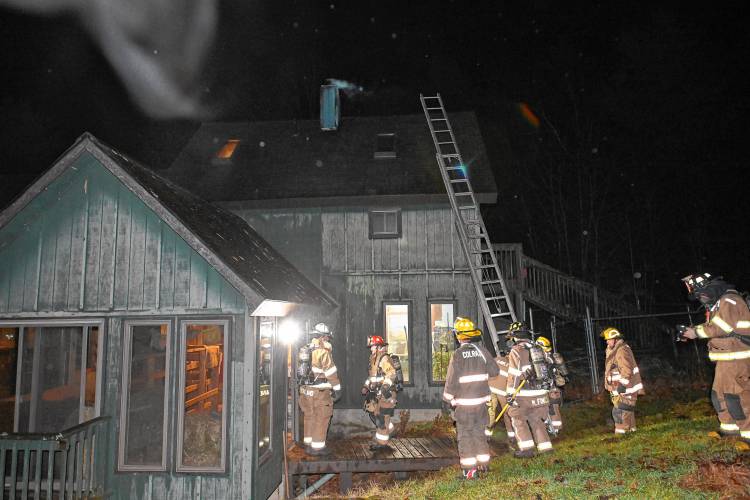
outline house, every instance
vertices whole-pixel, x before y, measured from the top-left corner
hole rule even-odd
[[[399,409],[410,408],[411,418],[431,418],[440,406],[443,382],[454,343],[450,330],[456,315],[467,316],[481,324],[476,294],[454,224],[454,218],[435,157],[435,149],[423,114],[373,117],[339,117],[336,127],[322,127],[318,120],[224,123],[204,123],[164,175],[197,195],[239,215],[301,271],[335,299],[340,306],[326,318],[334,332],[334,358],[344,385],[342,399],[336,406],[333,430],[343,421],[365,421],[360,393],[369,354],[366,344],[367,335],[384,335],[392,353],[399,355],[407,384],[399,397]],[[478,201],[489,205],[496,202],[497,190],[475,114],[460,111],[449,115]]]
[[[336,306],[335,301],[294,267],[239,217],[197,198],[86,134],[0,215],[0,350],[3,356],[0,413],[0,466],[3,494],[51,498],[66,489],[72,497],[109,495],[115,498],[268,498],[281,484],[286,400],[286,348],[279,338],[283,320],[314,320]]]

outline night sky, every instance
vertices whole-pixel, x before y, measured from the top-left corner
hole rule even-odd
[[[484,212],[493,241],[523,241],[527,253],[565,271],[593,280],[655,309],[682,307],[684,299],[678,278],[692,271],[718,272],[745,288],[750,287],[746,155],[750,38],[745,34],[748,17],[741,8],[612,2],[390,1],[299,1],[248,2],[236,0],[221,2],[215,43],[200,74],[199,89],[205,113],[193,119],[155,120],[137,108],[97,45],[74,15],[37,16],[0,9],[2,138],[0,173],[5,175],[3,206],[11,193],[43,171],[85,130],[154,168],[166,168],[203,118],[220,121],[313,118],[317,114],[318,86],[330,77],[361,85],[363,92],[343,98],[344,115],[383,115],[420,112],[418,94],[441,92],[448,110],[476,110],[499,187],[500,203]]]

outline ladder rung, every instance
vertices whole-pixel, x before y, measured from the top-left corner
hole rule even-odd
[[[482,233],[474,235],[468,235],[466,236],[470,239],[481,239],[485,237],[486,236]]]
[[[491,314],[492,319],[493,318],[505,316],[509,316],[510,314],[510,312],[506,312],[504,313],[497,313]]]
[[[486,296],[485,301],[499,300],[503,300],[507,297],[503,296],[490,296],[492,297],[487,297]]]
[[[480,225],[482,221],[478,220],[465,220],[464,223],[468,225]]]
[[[454,142],[452,141],[443,141],[436,144],[440,145],[444,145],[449,144],[454,145]]]
[[[460,158],[460,155],[457,153],[441,153],[440,156],[444,158]]]
[[[463,182],[465,183],[468,182],[468,179],[464,178],[459,178],[455,179],[451,179],[450,182],[451,183],[453,184]]]
[[[462,166],[455,167],[451,166],[447,166],[446,169],[447,170],[451,171],[458,170],[463,170],[464,167]]]
[[[446,129],[444,130],[436,130],[433,132],[438,133],[448,133],[452,131],[450,129]]]
[[[472,250],[470,253],[473,255],[479,255],[489,253],[491,253],[495,250],[489,249],[481,249],[479,250]]]
[[[490,264],[486,265],[482,265],[476,267],[479,269],[490,269],[490,268],[494,269],[494,264]]]
[[[472,193],[473,192],[470,191],[466,192],[454,193],[455,196],[462,196],[471,195]]]
[[[479,283],[482,285],[497,284],[501,283],[501,280],[497,279],[499,280],[495,280],[483,281]]]
[[[474,205],[470,205],[472,206],[459,206],[458,208],[459,210],[476,209],[476,206]]]
[[[441,107],[427,107],[426,109],[429,111],[440,110],[444,109]]]

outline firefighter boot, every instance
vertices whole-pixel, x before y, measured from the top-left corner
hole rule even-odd
[[[513,453],[513,457],[516,458],[521,458],[525,459],[527,458],[531,458],[535,456],[535,453],[533,449],[528,449],[524,450],[518,450]]]
[[[489,468],[488,465],[478,465],[477,468],[478,478],[486,478],[489,472]]]

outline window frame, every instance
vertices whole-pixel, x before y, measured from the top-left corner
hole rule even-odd
[[[409,300],[382,300],[381,316],[383,337],[387,343],[388,341],[386,316],[387,306],[392,305],[407,305],[407,323],[408,327],[407,344],[409,351],[409,382],[404,381],[403,386],[406,387],[413,387],[415,384],[415,366],[413,362],[414,358],[413,339],[413,301]]]
[[[256,385],[257,391],[257,395],[255,403],[256,412],[253,416],[255,420],[255,436],[254,443],[257,462],[259,465],[264,463],[272,458],[273,454],[274,416],[274,407],[273,374],[275,366],[274,361],[279,322],[278,317],[270,316],[260,316],[256,318],[257,334],[255,337],[260,342],[260,327],[262,318],[270,318],[274,320],[274,328],[271,346],[271,356],[269,382],[270,393],[269,396],[269,405],[270,409],[269,416],[269,445],[261,454],[257,445],[257,441],[260,434],[260,386]],[[255,378],[256,384],[259,379],[260,365],[257,358],[260,353],[260,343],[258,342],[256,348]]]
[[[376,135],[375,146],[373,156],[374,159],[393,159],[398,158],[396,149],[397,141],[397,136],[395,132],[388,133],[379,133]],[[380,145],[381,138],[385,139],[386,137],[392,141],[392,148],[388,150],[382,149],[379,147]]]
[[[103,359],[106,355],[107,351],[104,345],[105,339],[105,318],[62,319],[56,318],[36,319],[0,320],[0,327],[18,328],[19,336],[17,343],[17,349],[18,355],[17,360],[15,397],[13,419],[13,432],[18,433],[20,407],[18,399],[20,389],[22,368],[23,363],[24,333],[25,328],[30,327],[42,328],[47,327],[59,327],[63,326],[74,327],[79,326],[83,329],[82,334],[81,360],[84,367],[81,374],[81,385],[79,397],[79,425],[82,411],[85,401],[85,367],[88,344],[88,337],[91,327],[98,327],[99,331],[97,342],[98,347],[96,373],[96,381],[95,418],[101,416],[103,377]]]
[[[433,368],[432,364],[433,362],[431,322],[431,306],[434,304],[444,304],[442,305],[453,304],[453,310],[454,322],[458,308],[458,301],[454,298],[432,298],[427,300],[427,325],[429,330],[427,331],[429,357],[428,358],[429,367],[428,372],[428,386],[442,387],[445,385],[445,381],[437,381],[433,379]]]
[[[372,209],[368,210],[368,233],[369,239],[394,239],[401,238],[402,234],[402,210],[399,208],[393,208],[389,209]],[[386,214],[394,213],[396,217],[396,232],[380,232],[378,233],[374,232],[374,226],[373,221],[375,216],[381,214],[385,217]]]
[[[117,470],[123,472],[146,471],[167,471],[167,460],[169,444],[170,397],[171,393],[172,365],[173,323],[170,319],[155,318],[153,319],[129,319],[123,321],[123,360],[120,399],[120,414],[118,434],[118,445]],[[127,431],[127,407],[129,401],[130,371],[132,352],[132,326],[160,326],[167,325],[167,335],[165,355],[165,377],[162,444],[162,459],[160,465],[131,465],[125,464],[125,435]]]
[[[228,395],[229,390],[227,374],[231,349],[230,343],[232,323],[232,317],[224,317],[196,318],[178,318],[178,325],[179,337],[177,341],[179,356],[177,356],[178,382],[175,410],[176,426],[176,439],[174,459],[174,471],[181,473],[225,474],[227,470],[227,455],[229,450],[228,435]],[[187,466],[182,464],[182,459],[184,440],[184,422],[185,386],[186,344],[187,324],[194,325],[224,325],[224,349],[222,373],[222,423],[221,434],[222,438],[221,453],[221,463],[219,467],[205,467]]]

